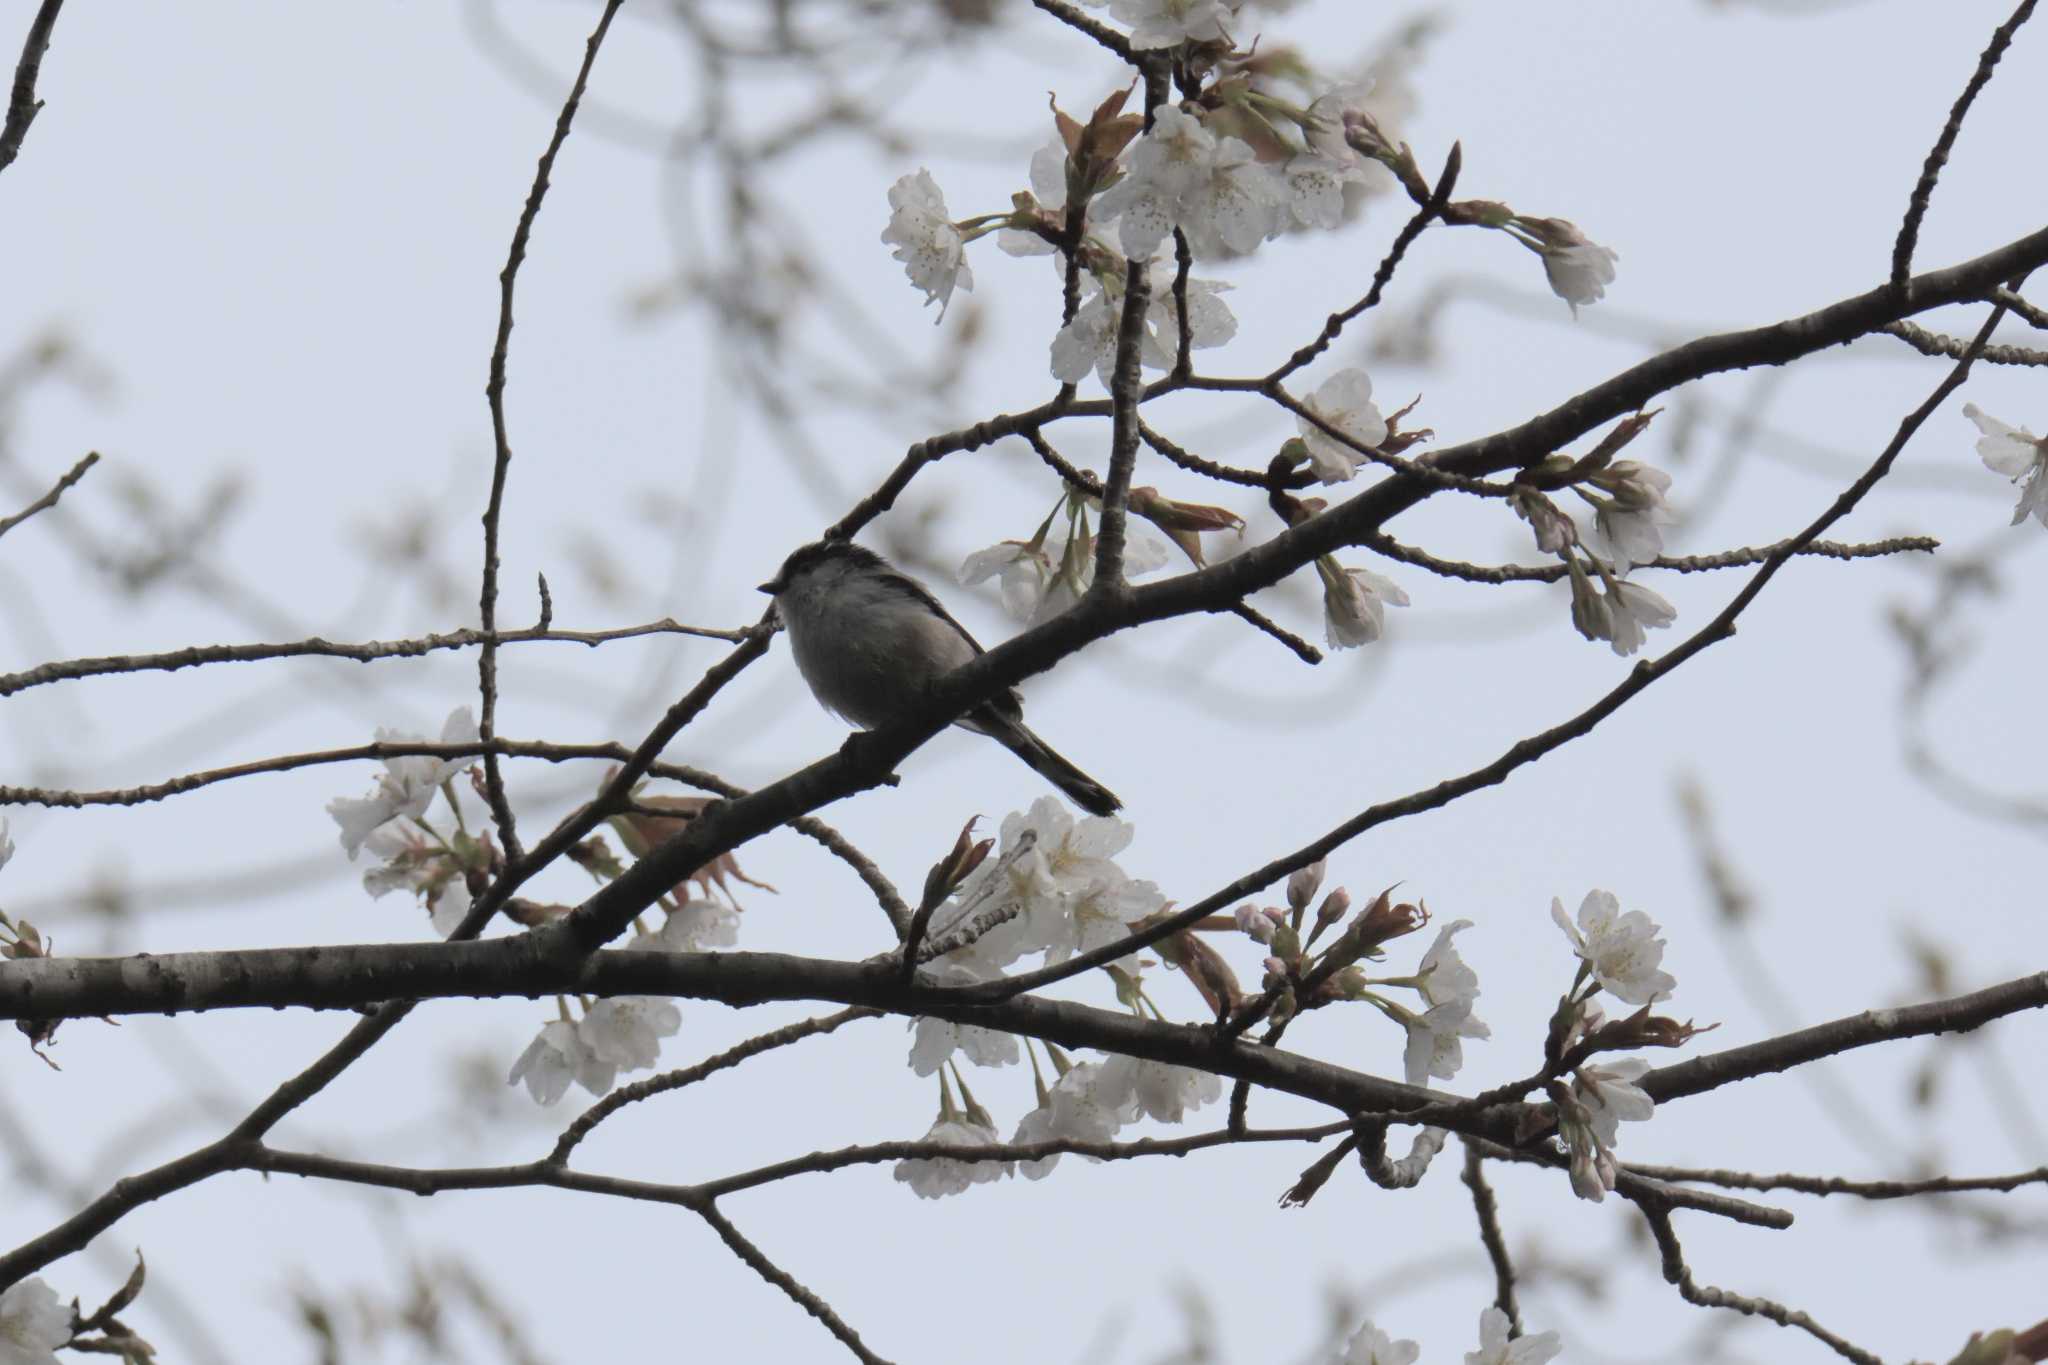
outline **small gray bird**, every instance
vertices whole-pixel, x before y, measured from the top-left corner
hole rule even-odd
[[[846,541],[825,540],[797,548],[761,590],[774,596],[799,670],[822,707],[860,728],[875,728],[911,715],[937,680],[985,651],[922,584],[898,571],[876,553]],[[1117,797],[1046,745],[1021,720],[1021,697],[1007,690],[954,723],[997,740],[1089,813],[1104,817],[1122,807]]]

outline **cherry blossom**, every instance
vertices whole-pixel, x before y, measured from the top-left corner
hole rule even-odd
[[[1013,618],[1035,625],[1069,610],[1093,584],[1095,569],[1095,540],[1091,532],[1073,545],[1063,532],[1054,532],[1035,548],[1029,542],[1003,541],[967,556],[957,577],[964,586],[974,586],[995,575],[1004,605]],[[1163,568],[1170,562],[1170,552],[1160,540],[1138,534],[1127,539],[1124,566],[1125,578],[1136,578]]]
[[[1668,473],[1633,460],[1618,461],[1594,476],[1594,481],[1611,495],[1605,498],[1581,491],[1595,506],[1595,525],[1601,542],[1619,573],[1654,560],[1663,553],[1661,526],[1674,519],[1664,496],[1672,481]]]
[[[1181,1123],[1188,1112],[1221,1098],[1221,1080],[1211,1072],[1115,1054],[1102,1064],[1097,1093],[1098,1102],[1116,1111],[1130,1109],[1165,1123]]]
[[[1635,1083],[1649,1068],[1649,1062],[1642,1057],[1621,1058],[1603,1065],[1580,1066],[1574,1074],[1573,1092],[1585,1108],[1593,1134],[1604,1145],[1610,1148],[1617,1143],[1619,1123],[1623,1121],[1646,1121],[1654,1115],[1653,1099]]]
[[[1323,422],[1365,448],[1377,447],[1388,439],[1388,425],[1372,400],[1372,382],[1364,369],[1348,368],[1328,377],[1303,404]],[[1365,457],[1306,416],[1297,414],[1297,426],[1312,470],[1325,485],[1350,481]]]
[[[1055,215],[1064,215],[1067,195],[1066,174],[1068,150],[1060,137],[1056,134],[1034,153],[1029,164],[1029,180],[1033,197],[1039,207]],[[1038,233],[1005,227],[998,233],[997,244],[1004,253],[1017,257],[1053,255],[1058,249]]]
[[[1676,607],[1655,591],[1629,580],[1617,578],[1596,561],[1594,565],[1604,589],[1596,588],[1577,557],[1567,556],[1571,585],[1571,611],[1574,627],[1589,640],[1607,640],[1616,655],[1625,657],[1638,651],[1646,641],[1646,629],[1668,627],[1676,618]]]
[[[1016,1063],[1021,1055],[1016,1035],[967,1023],[921,1016],[910,1023],[915,1035],[909,1057],[910,1068],[919,1076],[931,1076],[958,1051],[978,1066],[998,1066]],[[961,985],[989,979],[997,974],[980,968],[976,964],[940,961],[925,970],[922,977],[932,985]]]
[[[1392,1340],[1368,1318],[1350,1338],[1338,1365],[1414,1365],[1420,1354],[1420,1345],[1411,1339]]]
[[[996,1181],[1011,1173],[1012,1163],[996,1161],[967,1162],[942,1158],[914,1158],[899,1162],[894,1169],[894,1179],[909,1185],[919,1198],[934,1199],[962,1193],[973,1185]],[[956,1115],[942,1115],[924,1136],[923,1141],[955,1146],[979,1146],[999,1143],[1000,1139],[993,1129],[971,1119],[962,1118]]]
[[[1471,1017],[1471,1000],[1459,999],[1436,1005],[1420,1015],[1395,1007],[1408,1035],[1404,1056],[1404,1072],[1409,1085],[1426,1085],[1431,1076],[1453,1079],[1463,1063],[1462,1039],[1467,1037],[1484,1039],[1491,1035],[1485,1023]]]
[[[579,1032],[577,1025],[564,1019],[547,1023],[513,1065],[507,1081],[509,1085],[524,1082],[536,1103],[551,1107],[564,1095],[572,1079],[594,1095],[603,1095],[613,1087],[617,1067],[599,1058]]]
[[[1055,335],[1050,351],[1052,375],[1063,382],[1077,383],[1093,371],[1106,389],[1111,383],[1123,295],[1119,274],[1106,282],[1091,278],[1088,293],[1073,318]],[[1150,296],[1140,344],[1140,362],[1145,368],[1168,370],[1177,362],[1179,347],[1179,306],[1172,289],[1175,270],[1162,262],[1151,265]],[[1186,286],[1191,350],[1210,349],[1227,343],[1236,333],[1237,319],[1221,295],[1232,288],[1225,282],[1190,277]]]
[[[1323,567],[1328,558],[1318,563],[1325,586],[1326,641],[1334,648],[1352,648],[1376,642],[1384,632],[1384,605],[1407,606],[1410,600],[1404,590],[1387,578],[1362,568]]]
[[[2027,428],[2014,428],[1982,411],[1973,404],[1966,404],[1962,413],[1976,425],[1982,434],[1976,448],[1986,466],[2020,486],[2020,495],[2011,524],[2018,525],[2032,515],[2048,528],[2048,438],[2035,437]]]
[[[1472,920],[1458,919],[1442,927],[1435,942],[1422,958],[1417,970],[1420,991],[1431,1006],[1460,1002],[1470,1005],[1480,992],[1477,974],[1462,959],[1452,942],[1454,935],[1472,926]]]
[[[1657,936],[1659,926],[1639,909],[1621,914],[1618,899],[1611,892],[1595,889],[1588,892],[1579,908],[1576,927],[1568,917],[1560,900],[1553,899],[1551,915],[1601,986],[1623,1001],[1636,1005],[1649,1005],[1669,997],[1675,988],[1675,978],[1659,969],[1666,943]]]
[[[1481,1341],[1479,1350],[1464,1354],[1465,1365],[1541,1365],[1557,1356],[1563,1349],[1560,1335],[1556,1331],[1528,1334],[1510,1340],[1510,1319],[1498,1306],[1489,1306],[1481,1313],[1480,1324]]]
[[[741,915],[736,909],[711,900],[693,899],[670,911],[663,925],[655,932],[638,934],[626,947],[639,951],[696,952],[737,945]]]
[[[39,1276],[18,1281],[0,1295],[0,1365],[57,1365],[56,1350],[72,1340],[72,1311]]]
[[[1056,1140],[1083,1142],[1112,1142],[1121,1126],[1137,1116],[1128,1087],[1111,1099],[1103,1083],[1104,1063],[1084,1063],[1070,1066],[1044,1096],[1039,1106],[1025,1114],[1012,1141],[1020,1144]],[[1021,1162],[1019,1169],[1029,1179],[1038,1180],[1049,1174],[1061,1157],[1057,1153],[1037,1160]]]
[[[1205,257],[1251,251],[1275,229],[1280,194],[1270,169],[1259,162],[1250,145],[1234,137],[1217,138],[1194,116],[1169,103],[1155,109],[1153,126],[1132,146],[1127,176],[1096,199],[1093,210],[1099,222],[1118,221],[1121,248],[1132,259],[1150,259],[1176,227],[1185,232],[1194,255]]]
[[[675,1035],[681,1024],[680,1010],[671,1000],[653,996],[625,996],[602,999],[592,1006],[577,1028],[580,1039],[598,1060],[623,1072],[652,1068],[660,1059],[660,1038]]]
[[[470,756],[447,760],[417,754],[387,759],[375,790],[367,798],[337,798],[325,808],[339,826],[341,844],[353,862],[371,833],[388,821],[399,818],[417,818],[423,815],[444,782],[476,761]],[[478,743],[479,731],[470,708],[464,706],[450,713],[438,742],[444,744]],[[381,728],[374,733],[378,743],[424,743],[422,736]]]
[[[1540,255],[1551,290],[1570,305],[1575,318],[1580,305],[1589,305],[1603,298],[1606,287],[1615,280],[1618,252],[1590,241],[1575,224],[1563,219],[1530,219],[1517,216],[1512,224],[1528,235],[1518,238]]]
[[[429,902],[431,926],[438,935],[445,939],[452,935],[467,917],[473,902],[467,879],[458,872],[447,880]]]
[[[952,222],[942,194],[929,172],[922,169],[897,180],[887,194],[893,214],[880,239],[895,246],[893,257],[904,265],[911,283],[926,294],[927,303],[938,302],[941,319],[955,289],[972,290],[972,272],[965,259],[965,238]]]
[[[1113,17],[1132,28],[1129,38],[1131,48],[1141,50],[1174,47],[1186,42],[1219,42],[1227,37],[1223,25],[1234,16],[1240,0],[1083,0],[1092,8],[1108,7]]]

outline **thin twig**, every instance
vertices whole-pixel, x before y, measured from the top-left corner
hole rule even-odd
[[[2034,305],[2014,291],[2002,287],[1993,291],[1990,296],[1993,300],[2004,304],[2016,315],[2038,329],[2048,330],[2048,310]]]
[[[1302,637],[1282,627],[1259,611],[1240,601],[1230,607],[1229,611],[1282,644],[1304,662],[1311,665],[1321,664],[1324,657],[1321,651]]]
[[[1454,143],[1443,170],[1428,200],[1401,230],[1376,271],[1367,294],[1353,305],[1328,317],[1321,333],[1315,340],[1299,349],[1286,361],[1267,376],[1269,382],[1278,384],[1320,356],[1337,338],[1348,323],[1378,304],[1385,289],[1408,249],[1434,219],[1441,215],[1459,176],[1462,165],[1462,144]]]
[[[1788,1211],[1723,1194],[1653,1179],[1625,1165],[1616,1170],[1615,1192],[1630,1201],[1655,1203],[1662,1207],[1690,1209],[1745,1225],[1776,1231],[1792,1228],[1796,1220]],[[1488,1159],[1541,1165],[1562,1171],[1568,1167],[1569,1155],[1553,1143],[1541,1142],[1530,1145],[1511,1145],[1461,1131],[1461,1139],[1477,1148]],[[1411,1115],[1398,1115],[1401,1122],[1414,1121]]]
[[[1767,1175],[1726,1169],[1673,1167],[1631,1164],[1628,1168],[1652,1178],[1670,1182],[1702,1183],[1761,1192],[1790,1191],[1822,1197],[1841,1194],[1872,1200],[1897,1200],[1927,1195],[1978,1192],[2006,1192],[2029,1185],[2048,1184],[2048,1166],[1999,1176],[1973,1177],[1932,1177],[1914,1180],[1857,1180],[1786,1173]]]
[[[696,1210],[734,1254],[764,1279],[781,1290],[818,1321],[865,1365],[890,1365],[887,1360],[868,1349],[860,1337],[825,1301],[766,1256],[708,1201]]]
[[[516,279],[526,254],[532,229],[548,187],[552,166],[569,133],[603,39],[623,0],[608,0],[586,44],[583,60],[539,162],[527,200],[516,224],[505,266],[500,273],[500,308],[486,391],[496,447],[489,498],[483,518],[484,556],[478,618],[484,638],[479,658],[480,733],[486,741],[495,735],[498,694],[496,629],[500,525],[504,493],[512,454],[503,404]],[[496,754],[485,755],[487,797],[506,857],[516,861],[524,855]]]
[[[16,159],[31,124],[44,105],[35,92],[35,85],[63,0],[44,0],[29,28],[15,72],[4,125],[0,125],[0,170],[5,170]]]
[[[1962,355],[1967,343],[1956,337],[1926,329],[1909,322],[1900,321],[1889,324],[1877,330],[1905,342],[1924,356],[1955,359]],[[2034,349],[2011,345],[1986,345],[1980,352],[1978,358],[1987,364],[2027,367],[2048,367],[2048,350]]]
[[[2007,21],[1995,30],[1974,71],[1955,102],[1914,187],[1894,246],[1890,286],[1895,293],[1906,293],[1919,230],[1939,176],[1946,163],[1969,109],[1992,75],[2018,28],[2027,21],[2035,6],[2035,0],[2023,0]]]
[[[4,535],[22,522],[55,505],[66,490],[75,485],[100,458],[98,452],[90,452],[79,461],[45,494],[18,514],[0,520],[0,537]]]
[[[564,1130],[545,1162],[561,1165],[597,1125],[624,1106],[689,1086],[760,1054],[833,1031],[854,1020],[878,1017],[881,1011],[856,1007],[803,1021],[751,1038],[692,1066],[674,1070],[614,1089],[583,1113]]]
[[[1562,563],[1536,566],[1515,565],[1485,566],[1439,557],[1379,532],[1362,538],[1361,543],[1382,555],[1449,578],[1494,585],[1521,582],[1558,582],[1569,572]],[[1934,552],[1941,544],[1935,537],[1903,536],[1875,542],[1848,544],[1825,541],[1812,541],[1793,552],[1799,557],[1831,558],[1844,561],[1914,552]],[[1790,540],[1763,547],[1745,547],[1698,556],[1661,556],[1640,566],[1687,574],[1762,564],[1788,544]]]
[[[1465,1163],[1462,1179],[1471,1194],[1482,1242],[1493,1268],[1496,1281],[1495,1305],[1508,1319],[1508,1334],[1511,1339],[1522,1335],[1523,1327],[1516,1296],[1516,1279],[1513,1265],[1499,1221],[1498,1203],[1484,1175],[1482,1154],[1477,1146],[1467,1141],[1465,1145]]]
[[[1670,1212],[1653,1201],[1637,1200],[1637,1205],[1648,1225],[1659,1250],[1664,1278],[1677,1287],[1683,1299],[1698,1306],[1725,1308],[1750,1316],[1761,1316],[1782,1326],[1796,1327],[1808,1333],[1856,1365],[1883,1365],[1882,1359],[1822,1327],[1808,1315],[1766,1299],[1740,1295],[1710,1286],[1700,1286],[1693,1278],[1671,1224]]]
[[[1125,35],[1091,18],[1064,0],[1031,0],[1037,8],[1089,37],[1121,59],[1136,64],[1137,60]]]
[[[1105,1161],[1165,1156],[1180,1157],[1204,1150],[1244,1143],[1254,1144],[1316,1142],[1349,1129],[1348,1121],[1288,1129],[1250,1129],[1238,1134],[1222,1129],[1171,1139],[1142,1139],[1125,1142],[1056,1139],[1026,1143],[955,1144],[918,1140],[874,1143],[816,1152],[702,1183],[694,1188],[714,1199],[798,1175],[826,1173],[852,1166],[904,1160],[935,1159],[968,1162],[1031,1162],[1058,1155],[1081,1155]]]
[[[484,632],[467,628],[400,640],[341,643],[314,637],[290,642],[197,646],[161,653],[91,657],[52,662],[0,677],[0,698],[46,684],[106,675],[153,671],[174,671],[202,665],[302,657],[330,657],[360,662],[421,656],[434,651],[472,647],[484,643]],[[646,624],[600,631],[555,630],[543,627],[497,633],[499,645],[549,642],[574,643],[593,648],[606,643],[645,636],[670,634],[737,642],[747,632],[685,625],[666,618]]]

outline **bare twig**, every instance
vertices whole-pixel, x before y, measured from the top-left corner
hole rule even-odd
[[[1495,1304],[1508,1319],[1510,1338],[1519,1337],[1523,1330],[1516,1294],[1515,1272],[1500,1225],[1497,1201],[1484,1175],[1482,1156],[1477,1146],[1466,1142],[1463,1182],[1471,1193],[1482,1241],[1494,1271],[1496,1283]]]
[[[1062,0],[1031,0],[1037,8],[1089,37],[1119,58],[1135,64],[1137,60],[1125,36],[1116,30],[1089,17],[1075,6]]]
[[[1931,331],[1909,322],[1902,321],[1889,324],[1877,330],[1905,342],[1922,355],[1954,359],[1960,357],[1968,343],[1947,334]],[[2048,350],[2028,348],[2010,345],[1986,345],[1980,352],[1978,358],[1987,364],[2028,367],[2048,367]]]
[[[566,1128],[545,1161],[552,1164],[562,1164],[598,1124],[624,1106],[688,1086],[760,1054],[809,1038],[829,1033],[854,1020],[877,1017],[880,1011],[864,1008],[853,1008],[795,1023],[745,1041],[695,1065],[658,1075],[615,1089],[594,1104]]]
[[[22,522],[55,505],[66,490],[75,485],[100,458],[98,452],[90,452],[81,459],[43,496],[20,512],[10,517],[0,518],[0,537]]]
[[[1441,557],[1405,544],[1381,532],[1366,537],[1360,542],[1384,556],[1454,579],[1495,585],[1519,582],[1558,582],[1569,573],[1564,564],[1484,566]],[[1830,558],[1844,561],[1913,552],[1934,552],[1941,542],[1928,536],[1905,536],[1855,545],[1816,540],[1796,548],[1795,556]],[[1783,541],[1768,546],[1739,548],[1698,556],[1660,556],[1641,565],[1681,573],[1704,572],[1762,564],[1791,542]]]
[[[1990,297],[1995,301],[2005,304],[2013,313],[2037,329],[2048,330],[2048,310],[2034,305],[2014,291],[2002,287],[1993,291]]]
[[[1677,1287],[1683,1299],[1698,1306],[1725,1308],[1805,1331],[1856,1365],[1883,1365],[1882,1359],[1817,1324],[1810,1316],[1766,1299],[1746,1296],[1696,1283],[1685,1261],[1667,1209],[1650,1200],[1635,1201],[1647,1223],[1659,1249],[1664,1278]]]
[[[360,662],[421,656],[439,650],[466,648],[484,643],[483,631],[463,629],[398,640],[340,644],[316,636],[291,642],[198,646],[160,653],[93,657],[51,662],[0,677],[0,698],[46,684],[106,675],[152,671],[174,671],[199,665],[304,657],[330,657]],[[497,633],[499,645],[550,642],[572,643],[594,648],[608,642],[648,636],[672,634],[737,642],[748,632],[685,625],[666,618],[646,624],[598,631],[555,630],[543,627]]]
[[[733,1253],[764,1279],[781,1290],[821,1324],[865,1365],[889,1365],[888,1361],[869,1350],[860,1337],[824,1300],[765,1255],[710,1203],[706,1201],[697,1211]]]
[[[480,697],[479,732],[485,740],[494,738],[498,695],[496,621],[498,589],[500,520],[511,455],[504,396],[516,281],[556,157],[567,138],[601,44],[623,0],[608,0],[587,42],[583,61],[558,116],[549,143],[540,158],[527,200],[515,227],[505,266],[500,273],[500,308],[486,391],[496,447],[489,498],[483,518],[484,552],[479,617],[483,638],[479,661]],[[506,857],[518,862],[523,853],[496,754],[485,755],[487,797]]]
[[[1230,607],[1230,612],[1283,645],[1305,663],[1312,665],[1322,663],[1324,656],[1322,651],[1302,637],[1284,628],[1248,604],[1240,602]]]
[[[1456,184],[1462,165],[1462,146],[1455,142],[1431,195],[1399,233],[1376,271],[1367,294],[1353,305],[1328,317],[1321,333],[1314,341],[1301,348],[1267,376],[1268,382],[1277,384],[1316,359],[1334,342],[1348,323],[1378,304],[1385,289],[1408,249],[1434,219],[1441,215]]]
[[[1839,1193],[1869,1200],[1907,1199],[1926,1195],[1978,1192],[2006,1192],[2029,1185],[2048,1184],[2048,1166],[1999,1176],[1973,1177],[1933,1177],[1911,1180],[1857,1180],[1786,1173],[1767,1175],[1726,1169],[1686,1168],[1631,1164],[1628,1168],[1652,1178],[1671,1182],[1702,1183],[1761,1192],[1788,1191],[1823,1197]]]
[[[17,157],[31,124],[44,105],[35,92],[35,85],[63,0],[43,0],[29,28],[12,84],[4,125],[0,125],[0,170],[5,170]]]
[[[2019,27],[2027,21],[2035,6],[2035,0],[2022,0],[2010,17],[1994,32],[1973,73],[1956,100],[1915,184],[1895,243],[1890,281],[1891,290],[1906,294],[1919,230],[1938,178],[1947,161],[1971,105],[1988,82]]]

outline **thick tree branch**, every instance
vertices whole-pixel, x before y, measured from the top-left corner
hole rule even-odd
[[[1727,1049],[1650,1071],[1641,1081],[1642,1088],[1658,1102],[1701,1093],[1759,1075],[1780,1072],[1831,1055],[1901,1038],[1971,1031],[1991,1021],[2024,1010],[2048,1008],[2048,972],[2040,972],[1960,996],[1920,1005],[1867,1011],[1745,1046]]]

